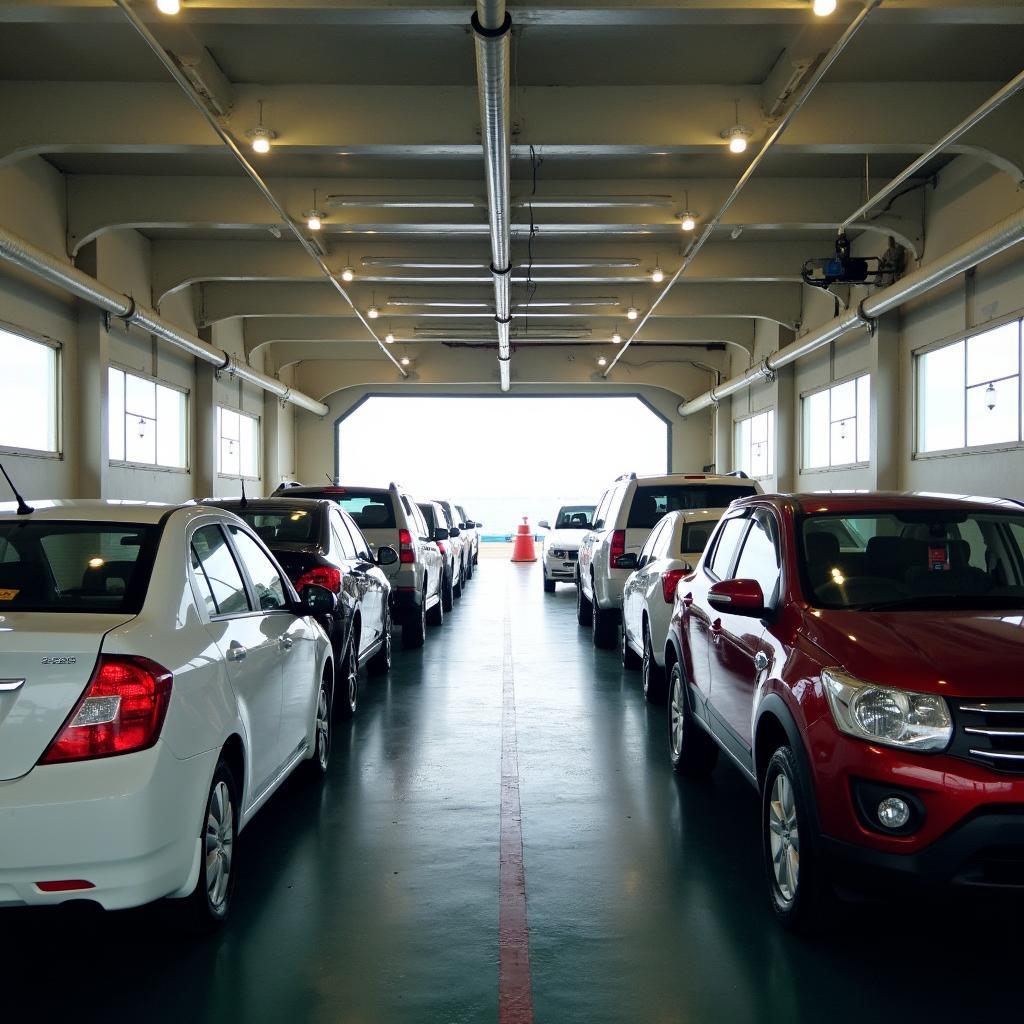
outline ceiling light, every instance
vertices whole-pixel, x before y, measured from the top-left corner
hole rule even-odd
[[[375,305],[371,305],[367,311],[367,315],[369,319],[377,319],[379,316],[379,310]]]
[[[614,344],[619,345],[622,343],[622,335],[617,331],[612,334],[611,340]]]
[[[343,270],[341,274],[342,280],[346,282],[351,282],[354,278],[354,271],[350,266],[346,266]]]
[[[407,356],[403,356],[400,360],[401,365],[406,367],[410,365],[411,359]]]
[[[303,212],[303,216],[306,220],[307,226],[311,231],[318,231],[321,229],[323,220],[328,216],[317,208],[317,190],[313,189],[313,201],[312,208]]]
[[[680,222],[681,229],[686,232],[693,231],[696,225],[697,214],[693,213],[689,208],[688,194],[688,190],[684,190],[684,208],[678,215]]]
[[[180,11],[180,0],[156,0],[156,8],[162,13],[168,15],[177,15]]]
[[[249,130],[246,134],[252,141],[252,149],[259,154],[265,154],[269,152],[273,140],[277,138],[277,133],[273,130],[264,126],[263,121],[263,100],[258,101],[259,114],[257,126]]]
[[[385,342],[390,345],[395,343],[395,337],[393,333],[389,331],[385,336]]]
[[[661,283],[664,279],[664,271],[657,264],[651,273],[651,278],[654,283]]]
[[[630,306],[627,310],[626,316],[630,321],[638,319],[639,315],[639,311],[635,306]]]
[[[837,0],[813,0],[813,10],[814,14],[820,17],[826,17],[832,14],[836,10],[837,4]]]
[[[735,100],[735,120],[733,126],[723,130],[720,134],[722,138],[727,140],[731,152],[739,154],[744,152],[747,147],[747,140],[752,136],[753,132],[740,123],[738,109],[740,100]]]
[[[598,365],[602,367],[607,366],[607,360],[604,356],[600,356],[597,361]]]

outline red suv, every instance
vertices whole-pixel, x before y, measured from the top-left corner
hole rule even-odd
[[[932,880],[979,886],[1024,886],[1024,508],[1011,501],[908,494],[860,493],[754,497],[733,502],[693,572],[679,581],[667,641],[670,758],[676,771],[690,776],[709,772],[723,749],[761,793],[761,832],[770,898],[779,919],[796,928],[821,917],[839,870],[871,868]]]

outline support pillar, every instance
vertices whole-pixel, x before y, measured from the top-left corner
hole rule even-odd
[[[104,313],[82,300],[78,305],[76,354],[77,372],[75,382],[77,411],[77,429],[68,430],[66,455],[77,468],[74,497],[97,499],[109,497],[109,407],[108,402],[109,338]],[[82,246],[75,263],[88,274],[98,277],[96,242]]]
[[[902,446],[899,385],[900,381],[900,349],[899,312],[895,311],[878,318],[870,342],[871,402],[870,462],[873,488],[880,490],[897,490],[901,488],[900,467],[900,454]]]

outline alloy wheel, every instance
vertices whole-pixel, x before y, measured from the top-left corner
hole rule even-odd
[[[795,898],[799,883],[799,831],[792,782],[782,771],[773,779],[768,813],[769,841],[775,886],[783,900],[791,903]]]
[[[224,781],[218,781],[212,790],[208,806],[205,840],[207,894],[210,905],[215,912],[221,912],[228,898],[234,838],[234,812],[229,788]]]
[[[682,688],[681,677],[674,673],[673,678],[670,705],[670,740],[673,759],[677,761],[681,754],[683,745],[685,708],[683,702],[685,698]]]
[[[641,669],[643,694],[647,696],[649,691],[650,683],[651,664],[652,656],[649,632],[645,627]]]
[[[330,703],[327,691],[327,683],[323,682],[320,688],[318,698],[316,724],[316,748],[319,765],[322,771],[326,770],[329,761],[331,741],[330,726]]]
[[[347,667],[347,698],[350,711],[355,711],[358,697],[358,658],[354,638],[350,636],[348,654],[346,659]]]

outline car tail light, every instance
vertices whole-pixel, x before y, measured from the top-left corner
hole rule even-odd
[[[437,541],[436,543],[439,550],[442,555],[446,555],[447,551],[444,541]]]
[[[610,568],[617,568],[619,560],[625,553],[626,535],[625,530],[620,530],[613,531],[610,542]]]
[[[662,573],[661,578],[664,599],[666,603],[673,604],[676,589],[680,579],[686,574],[684,569],[673,569]]]
[[[415,553],[411,532],[403,528],[399,530],[399,551],[401,564],[411,564],[415,562]]]
[[[296,589],[300,594],[304,586],[315,585],[323,587],[337,594],[341,592],[342,575],[341,570],[333,566],[315,566],[301,574],[293,583]]]
[[[172,674],[156,663],[144,657],[101,655],[86,691],[40,760],[40,765],[97,758],[143,750],[153,746],[159,737],[171,696]]]

